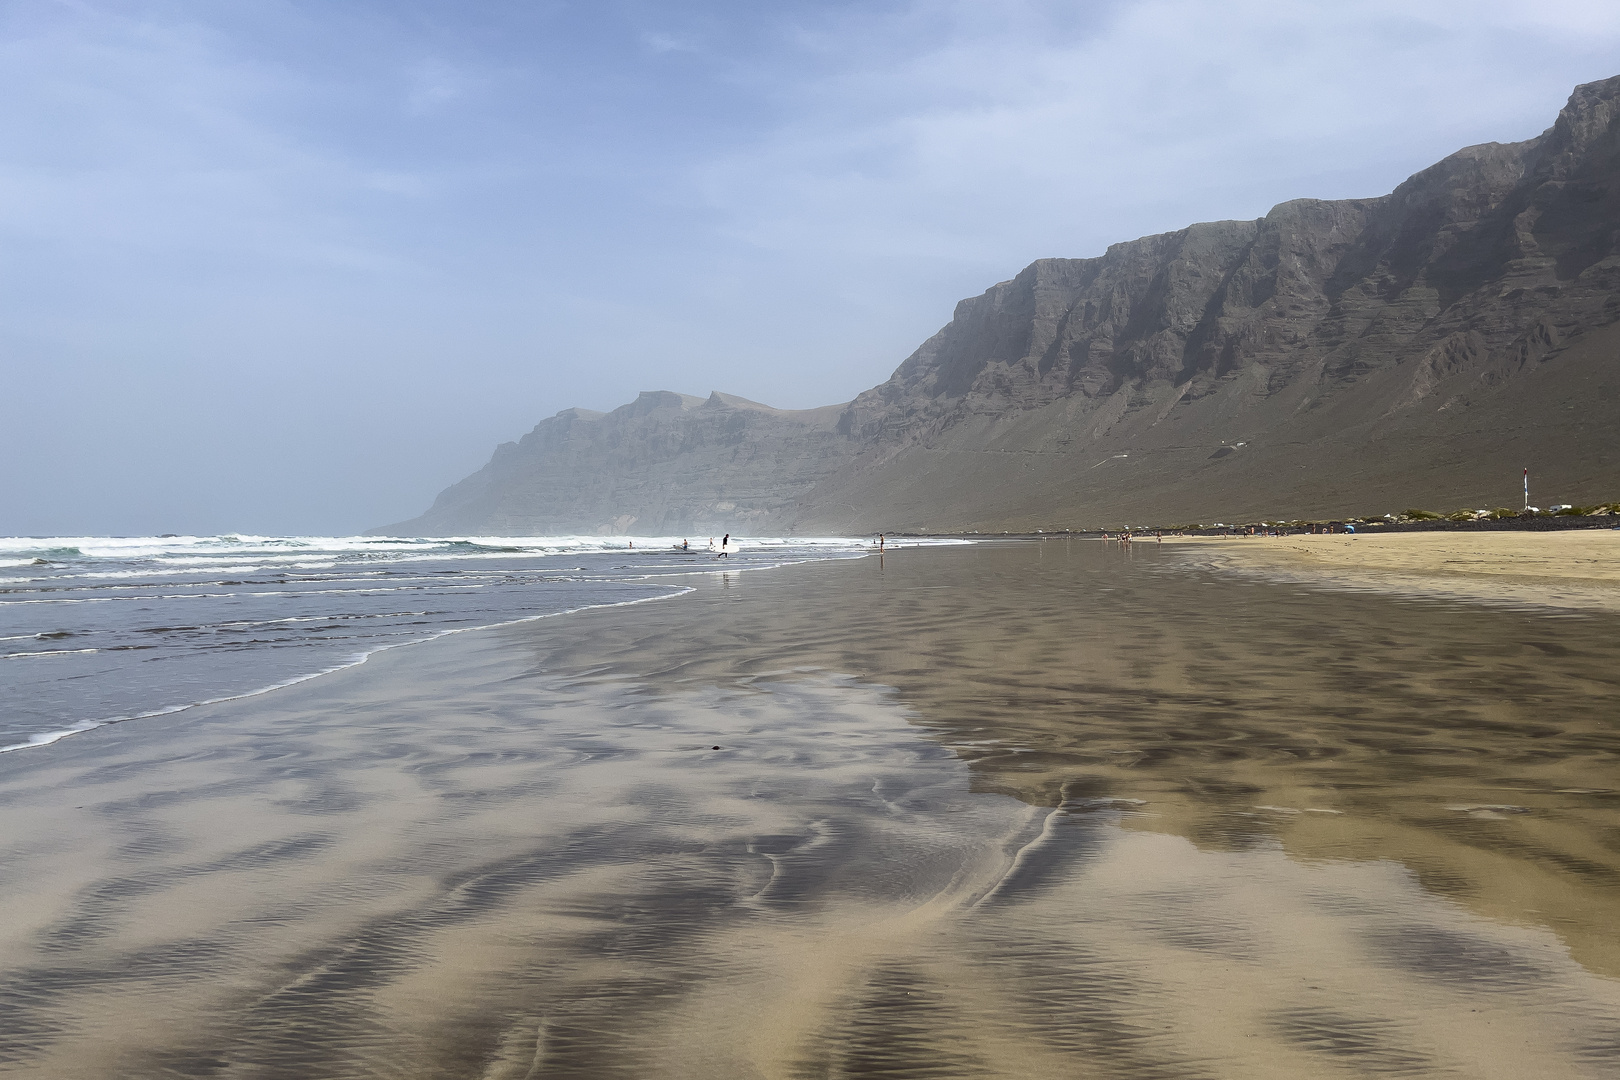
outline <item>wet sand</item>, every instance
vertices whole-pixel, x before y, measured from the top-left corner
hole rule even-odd
[[[704,579],[688,597],[446,638],[263,697],[105,729],[0,761],[0,1070],[17,1076],[984,1077],[1606,1076],[1620,1067],[1620,618],[1306,587],[1208,567],[1177,548],[1057,541],[947,549]]]
[[[1319,583],[1338,587],[1492,603],[1620,612],[1620,528],[1539,533],[1527,532],[1344,534],[1238,538],[1175,537],[1166,539],[1206,565],[1232,572],[1258,574],[1278,580]]]

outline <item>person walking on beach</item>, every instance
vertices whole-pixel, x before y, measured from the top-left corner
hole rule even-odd
[[[721,544],[719,555],[719,557],[728,557],[730,552],[726,549],[729,547],[729,534],[725,534]]]

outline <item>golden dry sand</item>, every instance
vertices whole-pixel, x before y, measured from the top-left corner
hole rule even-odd
[[[1376,533],[1233,538],[1178,537],[1165,540],[1212,567],[1294,581],[1315,582],[1341,587],[1497,603],[1585,610],[1620,611],[1620,529],[1547,532],[1478,532]]]

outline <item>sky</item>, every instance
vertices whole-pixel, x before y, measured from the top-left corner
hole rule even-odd
[[[542,419],[570,406],[609,410],[650,389],[732,393],[787,409],[838,403],[879,382],[950,317],[953,307],[1040,258],[1098,256],[1109,244],[1206,220],[1258,217],[1284,199],[1377,196],[1462,145],[1530,138],[1547,128],[1575,84],[1620,74],[1620,5],[1610,0],[1141,0],[121,0],[0,0],[0,535],[347,534],[408,518]]]

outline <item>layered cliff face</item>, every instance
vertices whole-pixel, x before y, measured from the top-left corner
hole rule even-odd
[[[1113,246],[1098,259],[1045,259],[957,308],[954,318],[882,383],[845,406],[790,414],[717,396],[698,406],[675,395],[651,395],[606,417],[560,413],[402,529],[496,533],[566,521],[669,532],[653,522],[725,522],[734,531],[970,530],[1056,528],[1165,520],[1326,515],[1426,505],[1449,507],[1510,502],[1521,466],[1531,466],[1552,502],[1613,499],[1620,476],[1620,178],[1620,77],[1578,88],[1550,130],[1526,143],[1470,147],[1421,172],[1381,199],[1285,202],[1258,221],[1213,222]]]
[[[1210,223],[1114,246],[1099,259],[1042,261],[958,308],[952,322],[903,363],[888,382],[855,398],[839,422],[860,453],[800,505],[799,527],[1029,528],[1221,517],[1298,516],[1509,502],[1523,465],[1566,501],[1611,497],[1620,484],[1620,459],[1606,434],[1620,429],[1620,339],[1609,329],[1620,317],[1620,135],[1620,78],[1578,88],[1550,131],[1526,143],[1470,147],[1418,174],[1383,199],[1283,203],[1259,221]]]

